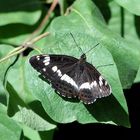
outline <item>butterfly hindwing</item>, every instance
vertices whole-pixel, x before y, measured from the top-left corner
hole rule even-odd
[[[85,103],[89,104],[95,102],[97,98],[100,98],[110,95],[111,91],[111,89],[108,83],[107,82],[96,69],[96,68],[87,62],[86,62],[84,67],[83,76],[81,76],[81,81],[83,81],[79,88],[79,99],[83,101]]]
[[[96,99],[110,95],[111,91],[111,89],[107,82],[96,69],[96,68],[87,62],[86,62],[83,54],[80,59],[77,59],[73,57],[64,55],[38,55],[30,58],[30,62],[33,67],[38,71],[40,72],[43,77],[51,83],[53,88],[62,96],[70,98],[77,97],[85,103],[90,104],[96,101]]]

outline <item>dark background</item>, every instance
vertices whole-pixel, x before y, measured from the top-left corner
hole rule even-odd
[[[58,128],[55,130],[54,135],[54,140],[60,140],[65,139],[65,140],[69,139],[73,140],[74,139],[92,139],[94,140],[96,138],[97,140],[102,138],[103,139],[113,139],[111,140],[118,139],[127,138],[135,140],[136,139],[140,139],[140,83],[136,84],[134,84],[130,89],[124,90],[124,94],[127,102],[129,113],[129,117],[131,125],[131,128],[127,128],[122,126],[118,126],[107,124],[86,124],[84,125],[77,122],[75,122],[67,124],[58,124]]]

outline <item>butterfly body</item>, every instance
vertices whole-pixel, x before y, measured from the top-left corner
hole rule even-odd
[[[85,54],[81,55],[80,59],[75,58],[71,56],[63,55],[55,55],[51,54],[53,55],[37,55],[30,58],[30,63],[37,71],[41,73],[42,76],[52,84],[52,86],[61,96],[69,98],[73,98],[77,97],[86,104],[90,104],[96,101],[97,98],[99,98],[107,96],[111,94],[111,88],[107,82],[96,69],[94,66],[87,62],[86,61],[86,56]]]

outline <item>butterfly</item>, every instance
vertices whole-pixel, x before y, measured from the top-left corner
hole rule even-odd
[[[108,96],[111,94],[111,87],[108,83],[93,65],[87,62],[86,61],[86,55],[83,53],[80,58],[81,59],[78,59],[74,57],[66,55],[58,55],[54,54],[48,55],[45,54],[33,56],[29,59],[31,66],[39,72],[40,72],[43,77],[48,81],[49,81],[52,86],[61,96],[69,98],[77,98],[83,102],[85,104],[91,104],[95,102],[97,98],[100,98]]]

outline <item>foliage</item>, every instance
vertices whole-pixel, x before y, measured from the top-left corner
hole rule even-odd
[[[67,0],[53,1],[53,5],[58,4],[59,6],[54,9],[51,1],[30,0],[30,1],[19,0],[11,1],[1,1],[0,8],[0,76],[0,131],[1,139],[5,140],[10,138],[15,139],[26,138],[40,140],[46,137],[52,139],[54,130],[57,126],[57,123],[67,123],[77,121],[82,124],[91,123],[108,123],[121,126],[130,127],[128,108],[123,93],[123,89],[129,89],[134,82],[140,82],[140,45],[139,38],[140,34],[139,29],[139,17],[140,13],[139,2],[138,0],[132,1],[128,0],[124,1],[117,0],[113,1],[87,0]],[[84,105],[82,102],[67,100],[58,96],[48,83],[39,78],[39,73],[34,70],[29,63],[29,58],[34,55],[39,53],[52,54],[64,54],[73,56],[79,58],[81,54],[69,33],[72,33],[78,45],[85,52],[93,47],[91,51],[87,53],[87,61],[95,66],[107,80],[110,84],[112,88],[112,95],[106,98],[99,99],[93,105]],[[33,44],[29,38],[44,32],[49,32],[50,34],[46,37]],[[99,44],[97,47],[93,48],[98,42]],[[48,10],[49,14],[45,16]]]

